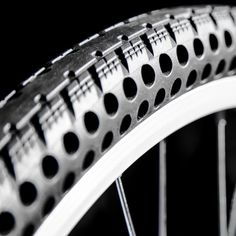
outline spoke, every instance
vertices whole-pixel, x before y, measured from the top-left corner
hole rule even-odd
[[[229,236],[235,236],[236,234],[236,188],[235,188],[231,204],[230,216],[229,225]]]
[[[227,234],[227,216],[226,195],[226,160],[225,139],[225,131],[226,121],[224,115],[224,113],[219,113],[217,116],[217,123],[218,143],[218,191],[219,211],[219,228],[220,236],[226,236]]]
[[[123,212],[127,227],[129,235],[130,236],[134,236],[136,235],[133,224],[129,209],[129,207],[126,198],[122,182],[121,177],[120,177],[115,180],[118,193],[122,208]]]
[[[159,147],[159,236],[166,236],[167,234],[166,226],[167,222],[166,223],[167,218],[166,213],[166,144],[165,140],[164,140],[160,142]]]

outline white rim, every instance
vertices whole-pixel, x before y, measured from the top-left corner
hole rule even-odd
[[[49,236],[67,235],[92,205],[111,184],[133,163],[149,149],[169,135],[182,127],[202,117],[215,112],[236,107],[236,76],[230,77],[211,82],[190,91],[169,103],[148,118],[130,132],[115,145],[92,167],[66,195],[47,218],[34,235],[40,236],[51,235]]]

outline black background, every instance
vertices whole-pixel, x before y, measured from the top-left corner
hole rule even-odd
[[[148,11],[160,8],[188,5],[209,4],[224,4],[235,5],[235,0],[210,0],[212,1],[196,0],[189,1],[185,0],[172,0],[156,1],[144,0],[130,1],[126,0],[116,1],[105,1],[79,0],[74,2],[66,1],[60,1],[47,3],[40,1],[31,1],[30,3],[20,2],[16,3],[10,2],[1,6],[1,21],[0,25],[1,33],[1,66],[0,89],[0,100],[5,96],[21,81],[26,79],[50,60],[56,57],[61,53],[75,44],[96,33],[114,24],[131,17]]]

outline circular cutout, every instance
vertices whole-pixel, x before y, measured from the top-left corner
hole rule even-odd
[[[231,34],[230,35],[229,31],[224,31],[224,35],[225,43],[226,47],[230,48],[231,47],[233,42]]]
[[[210,46],[212,51],[214,52],[218,49],[219,45],[217,37],[216,38],[215,34],[210,34],[209,36],[209,40]]]
[[[30,182],[26,181],[27,182],[22,183],[19,188],[19,190],[20,198],[22,202],[25,206],[29,206],[30,205],[36,200],[37,196],[37,190],[34,184]]]
[[[149,108],[149,104],[147,100],[144,100],[140,105],[138,111],[137,119],[139,120],[143,118],[147,113]]]
[[[104,103],[105,109],[107,113],[107,114],[111,115],[111,116],[116,114],[118,110],[119,105],[118,102],[118,101],[115,95],[111,93],[108,93],[104,95]]]
[[[235,55],[230,64],[229,70],[232,71],[236,70],[236,57]]]
[[[180,78],[177,78],[174,82],[171,89],[171,95],[172,97],[176,95],[180,90],[181,88],[182,82]]]
[[[84,116],[84,123],[86,128],[88,132],[88,133],[92,134],[96,132],[98,130],[99,126],[99,121],[98,117],[94,112],[90,111],[88,112],[86,112]]]
[[[187,64],[189,57],[188,51],[187,51],[186,47],[182,45],[178,45],[176,51],[178,60],[180,64],[181,65],[183,66]]]
[[[203,44],[201,40],[197,38],[195,38],[193,42],[194,50],[196,56],[200,58],[204,53],[204,48]]]
[[[142,66],[141,72],[143,81],[146,86],[150,86],[153,85],[153,84],[155,80],[155,72],[153,68],[148,64],[146,64]]]
[[[82,169],[85,170],[93,163],[95,156],[95,152],[92,150],[90,150],[90,152],[89,150],[85,156],[84,160],[83,161]]]
[[[127,99],[131,100],[134,99],[137,94],[137,86],[135,82],[132,78],[128,77],[124,79],[123,82],[123,87],[124,93]]]
[[[113,134],[110,130],[109,132],[107,132],[103,140],[102,145],[102,152],[109,148],[113,140]]]
[[[4,211],[0,213],[0,234],[3,235],[9,234],[14,228],[15,226],[15,219],[13,215],[9,212],[8,211]]]
[[[63,139],[64,147],[67,153],[69,154],[73,154],[78,151],[80,143],[77,135],[73,132],[68,132],[64,135]]]
[[[49,196],[51,197],[48,197],[44,204],[42,212],[42,215],[45,216],[49,214],[53,209],[55,205],[55,198],[53,196]]]
[[[44,157],[42,161],[42,169],[45,177],[49,179],[50,179],[56,176],[57,172],[58,174],[59,166],[57,160],[52,156],[50,155],[48,155]]]
[[[189,75],[187,79],[187,84],[186,85],[188,89],[190,87],[196,82],[197,78],[197,74],[196,70],[192,70]]]
[[[207,63],[209,64],[206,64],[203,70],[202,74],[202,78],[200,79],[205,80],[210,76],[212,69],[212,68],[211,64]]]
[[[131,120],[132,120],[130,115],[128,114],[124,116],[121,123],[120,128],[120,135],[124,134],[129,128],[131,124]]]
[[[160,68],[163,74],[168,75],[171,73],[173,65],[172,62],[171,58],[166,54],[161,54],[159,58],[159,60]]]
[[[34,234],[35,230],[35,229],[34,225],[30,223],[30,224],[27,225],[22,232],[22,236],[32,236]]]
[[[75,177],[76,177],[74,172],[69,172],[66,176],[63,183],[62,190],[64,192],[68,191],[73,185],[75,181]]]
[[[225,64],[226,66],[225,60],[222,59],[219,63],[216,70],[216,75],[218,75],[222,73],[223,73],[223,72],[225,68]]]
[[[166,93],[164,88],[161,88],[157,93],[155,98],[154,105],[156,107],[157,107],[164,101]]]

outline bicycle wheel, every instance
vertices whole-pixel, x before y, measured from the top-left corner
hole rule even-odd
[[[149,149],[172,133],[195,120],[212,113],[236,107],[236,81],[235,77],[236,67],[236,9],[232,7],[205,7],[166,9],[151,12],[120,23],[95,35],[65,52],[23,83],[18,90],[14,91],[1,103],[0,130],[1,183],[0,188],[0,235],[23,235],[32,234],[40,226],[35,235],[67,235],[76,224],[107,188],[117,179],[117,186],[122,202],[129,235],[136,235],[127,205],[120,176],[125,170]],[[235,210],[233,204],[229,227],[229,232],[233,236],[236,227],[234,222]],[[220,225],[221,236],[228,231],[225,220],[221,218]],[[166,234],[165,223],[159,222],[162,227],[161,236]],[[219,155],[224,161],[224,147],[220,147]],[[225,206],[220,204],[223,217],[225,214]],[[165,152],[165,145],[162,141],[162,157]],[[220,140],[224,136],[219,125]],[[164,219],[166,208],[161,212]],[[225,123],[222,117],[219,123]],[[221,200],[225,200],[225,191]],[[165,193],[162,198],[165,202]],[[232,201],[236,201],[234,196]]]

